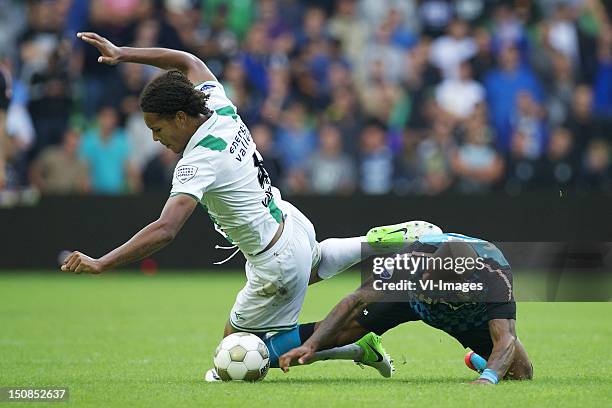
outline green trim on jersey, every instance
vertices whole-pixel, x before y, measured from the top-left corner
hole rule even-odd
[[[272,199],[269,204],[268,208],[269,208],[270,213],[275,220],[280,224],[282,220],[282,216],[283,216],[282,212],[277,206],[274,201],[274,199]]]
[[[238,325],[230,319],[231,326],[238,330],[249,332],[260,332],[281,331],[285,331],[290,330],[298,326],[297,324],[274,326],[254,328],[250,328]]]
[[[223,107],[216,110],[215,111],[218,115],[223,116],[229,116],[233,118],[231,119],[237,120],[237,114],[235,110],[232,106],[228,105],[228,106]]]
[[[211,150],[218,151],[223,151],[227,147],[227,143],[222,139],[209,134],[200,141],[196,146],[199,146],[207,148]]]
[[[189,193],[183,192],[175,192],[170,194],[170,197],[174,197],[181,194],[186,195],[190,197],[191,197],[198,202],[201,200],[194,195]]]

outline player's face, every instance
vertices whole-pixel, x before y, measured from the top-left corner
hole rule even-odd
[[[143,112],[144,123],[152,130],[152,134],[153,140],[158,141],[166,147],[176,153],[181,153],[184,149],[191,135],[185,135],[186,130],[179,118],[168,118],[155,113]]]

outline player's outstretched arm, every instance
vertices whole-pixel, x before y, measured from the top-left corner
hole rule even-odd
[[[181,51],[163,48],[143,48],[121,47],[117,46],[107,39],[93,32],[81,32],[76,35],[82,40],[98,49],[101,55],[98,59],[99,63],[111,65],[115,65],[121,62],[128,62],[137,63],[154,66],[165,70],[176,69],[184,73],[192,83],[197,84],[207,81],[212,80],[216,81],[216,78],[208,68],[205,63],[195,56],[189,53]]]
[[[97,273],[140,260],[160,250],[171,242],[192,213],[198,203],[191,197],[181,194],[169,198],[158,220],[153,222],[145,227],[124,244],[99,259],[92,258],[77,251],[68,256],[61,267],[61,271]]]
[[[490,356],[487,362],[487,367],[481,378],[472,383],[495,383],[504,377],[514,360],[517,338],[515,330],[515,321],[512,319],[494,319],[489,321],[489,329],[493,343],[493,348]],[[488,372],[494,377],[491,379],[487,379],[487,370],[493,370]]]
[[[311,337],[299,347],[293,349],[282,355],[279,360],[279,366],[284,372],[288,372],[292,361],[298,361],[299,364],[304,364],[313,358],[317,351],[333,347],[336,345],[335,339],[338,332],[345,323],[354,319],[363,309],[369,303],[378,300],[381,296],[379,292],[375,292],[372,288],[371,282],[369,281],[362,285],[359,289],[342,299],[327,316],[324,320],[319,323],[316,329]]]

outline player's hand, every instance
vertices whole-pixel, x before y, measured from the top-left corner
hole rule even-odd
[[[101,263],[96,259],[90,257],[77,251],[74,251],[65,259],[61,267],[62,272],[63,271],[79,273],[85,272],[95,274],[101,273],[103,269]]]
[[[314,356],[316,351],[313,346],[303,345],[293,349],[282,355],[279,359],[279,366],[285,373],[289,371],[289,367],[292,361],[296,361],[297,360],[299,364],[304,364],[311,360]]]
[[[119,47],[115,46],[112,42],[96,33],[90,32],[77,32],[77,37],[82,40],[98,49],[101,54],[97,62],[109,65],[115,65],[119,63],[119,58],[121,51]]]
[[[470,382],[470,384],[475,384],[490,385],[494,385],[493,383],[486,379],[482,379],[480,378],[476,380]]]

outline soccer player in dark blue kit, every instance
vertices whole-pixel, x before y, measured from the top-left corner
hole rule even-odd
[[[393,298],[389,291],[380,290],[383,280],[368,279],[360,288],[343,299],[322,322],[317,323],[314,333],[302,346],[293,349],[281,356],[280,365],[286,372],[292,363],[305,364],[313,358],[315,352],[350,343],[371,331],[379,335],[403,323],[414,321],[422,321],[453,336],[465,347],[473,350],[464,357],[468,367],[480,373],[480,377],[472,383],[497,384],[500,379],[532,379],[533,368],[525,349],[516,334],[516,308],[512,287],[512,275],[510,266],[500,250],[489,242],[459,234],[438,234],[424,237],[408,246],[402,253],[409,257],[422,257],[420,266],[411,273],[406,274],[396,269],[392,276],[394,284],[413,282],[412,290],[404,290],[402,299]]]

